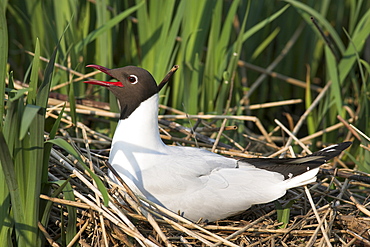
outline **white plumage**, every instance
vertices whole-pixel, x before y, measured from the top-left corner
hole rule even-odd
[[[170,146],[165,145],[159,137],[157,116],[158,104],[158,95],[156,94],[142,103],[127,119],[120,120],[114,135],[109,162],[129,186],[137,193],[141,194],[152,201],[158,203],[175,212],[179,212],[186,218],[196,221],[200,218],[210,221],[221,219],[245,210],[254,204],[270,202],[283,196],[287,189],[303,185],[315,181],[318,168],[314,169],[299,176],[284,180],[284,176],[278,173],[256,168],[251,165],[244,164],[237,169],[237,160],[218,155],[205,150],[195,148]],[[115,179],[112,173],[110,176]]]
[[[285,194],[287,189],[315,182],[319,164],[325,162],[327,153],[335,152],[331,158],[338,154],[351,144],[343,144],[338,150],[338,145],[334,145],[322,150],[319,155],[287,160],[284,172],[279,173],[279,168],[270,170],[266,168],[269,164],[259,165],[267,159],[253,159],[249,164],[247,158],[240,161],[215,154],[205,150],[188,147],[167,146],[161,140],[158,130],[158,96],[155,81],[147,71],[133,66],[110,70],[100,66],[92,66],[120,80],[111,86],[108,82],[90,81],[89,83],[107,86],[117,97],[120,102],[122,113],[113,139],[109,162],[133,191],[144,196],[150,200],[159,204],[196,222],[200,217],[204,220],[213,221],[231,216],[247,209],[253,204],[266,203],[279,198]],[[297,173],[297,171],[286,173],[290,166],[303,166],[303,171]],[[311,162],[318,160],[319,163],[307,167],[298,163]],[[153,92],[143,92],[148,86]],[[115,177],[110,173],[111,178],[118,183]]]

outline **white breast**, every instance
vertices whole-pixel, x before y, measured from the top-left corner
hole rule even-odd
[[[143,103],[126,119],[119,121],[113,140],[110,156],[110,163],[125,181],[135,192],[145,196],[150,200],[166,207],[174,212],[180,212],[189,219],[196,221],[200,218],[211,221],[227,217],[247,209],[254,204],[270,202],[284,195],[287,188],[293,187],[303,181],[312,180],[317,171],[311,171],[315,173],[301,179],[297,177],[283,181],[284,177],[279,173],[258,169],[251,165],[244,164],[237,168],[236,160],[218,155],[205,150],[187,147],[166,146],[160,138],[158,131],[157,113],[158,105],[158,95],[154,95]]]

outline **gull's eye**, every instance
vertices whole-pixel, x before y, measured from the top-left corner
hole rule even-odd
[[[128,77],[128,81],[132,84],[136,84],[138,81],[138,79],[136,75],[131,75]]]

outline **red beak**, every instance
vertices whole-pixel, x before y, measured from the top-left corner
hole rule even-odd
[[[105,81],[92,80],[90,81],[84,81],[84,83],[86,83],[103,86],[107,87],[114,86],[123,87],[123,84],[119,81],[115,82]],[[113,77],[111,73],[109,71],[111,70],[109,69],[99,65],[88,65],[85,67],[91,67],[99,70],[108,75]]]

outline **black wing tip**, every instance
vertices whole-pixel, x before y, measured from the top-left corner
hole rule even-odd
[[[347,141],[340,143],[331,145],[312,154],[304,157],[296,158],[287,158],[279,159],[271,158],[267,159],[255,158],[245,158],[238,161],[240,162],[244,162],[252,165],[257,168],[279,173],[284,176],[284,179],[289,179],[300,175],[308,171],[316,168],[327,162],[329,160],[339,155],[344,150],[351,146],[353,142]],[[307,159],[307,157],[312,157],[312,159]]]
[[[343,142],[338,144],[337,143],[338,147],[342,148],[342,150],[346,149],[353,144],[352,143],[351,141],[347,141]]]
[[[316,152],[309,156],[323,156],[324,160],[327,161],[339,155],[341,155],[339,154],[353,144],[351,143],[353,142],[348,141],[340,143],[331,145],[320,150]]]
[[[349,141],[344,142],[340,143],[343,145],[344,149],[346,149],[350,146],[351,146],[353,142]]]
[[[342,151],[346,149],[353,144],[352,143],[351,141],[345,141],[347,142],[337,143],[339,144],[334,144],[320,150],[321,151],[331,152],[334,151]]]

